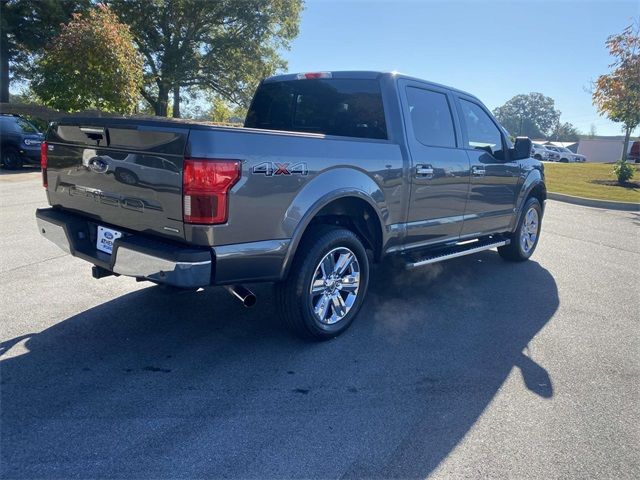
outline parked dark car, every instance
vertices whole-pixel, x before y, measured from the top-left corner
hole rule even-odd
[[[45,137],[35,126],[25,119],[19,116],[7,114],[0,114],[0,139],[1,163],[2,167],[9,169],[15,169],[20,168],[24,164],[40,165],[41,151],[41,144]]]

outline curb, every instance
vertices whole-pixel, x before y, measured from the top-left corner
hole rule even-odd
[[[564,202],[577,205],[613,210],[628,211],[640,211],[640,203],[599,200],[551,192],[548,192],[548,199]]]

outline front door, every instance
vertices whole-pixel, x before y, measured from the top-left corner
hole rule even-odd
[[[465,151],[459,147],[460,133],[454,121],[455,110],[452,96],[446,90],[433,86],[401,79],[399,83],[403,106],[408,144],[412,161],[411,172],[411,193],[408,209],[405,245],[411,248],[430,244],[458,240],[461,231],[469,185],[469,159]]]
[[[470,161],[470,170],[471,176],[468,200],[461,237],[473,237],[506,231],[509,228],[515,212],[516,199],[520,176],[520,164],[516,161],[509,161],[508,154],[509,142],[502,131],[483,106],[473,99],[458,97],[464,146]]]

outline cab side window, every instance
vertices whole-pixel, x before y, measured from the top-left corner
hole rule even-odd
[[[490,154],[500,161],[505,159],[502,137],[500,130],[485,111],[481,107],[474,103],[460,98],[460,103],[468,140],[467,148],[483,150]]]
[[[412,87],[407,87],[406,92],[415,138],[422,144],[427,146],[448,147],[452,148],[456,146],[456,140],[454,126],[451,112],[447,98],[445,94],[433,91]]]

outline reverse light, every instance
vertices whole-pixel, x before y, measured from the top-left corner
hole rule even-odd
[[[332,78],[332,73],[330,72],[309,72],[305,73],[301,73],[297,74],[297,79],[301,80],[302,79],[315,79]]]
[[[206,224],[218,224],[227,222],[228,210],[228,192],[241,177],[241,162],[237,160],[199,159],[185,159],[183,169],[183,215],[185,223]]]
[[[43,187],[46,188],[48,187],[47,172],[47,164],[48,160],[47,156],[48,152],[48,147],[47,143],[43,141],[40,146],[41,154],[40,162],[41,164],[42,177]]]

